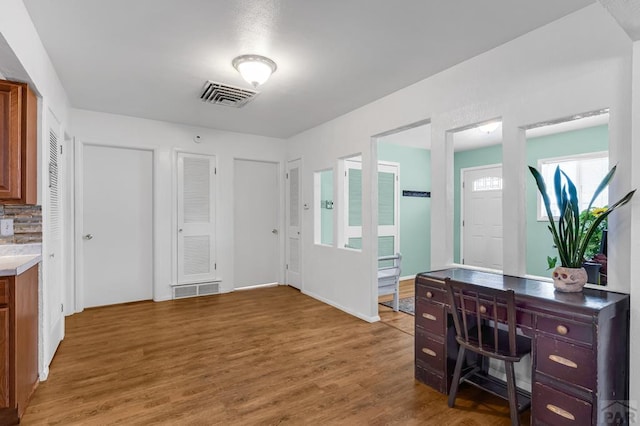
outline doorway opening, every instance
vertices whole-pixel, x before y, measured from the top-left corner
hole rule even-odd
[[[415,274],[430,270],[431,252],[431,125],[428,119],[374,137],[374,158],[378,165],[377,176],[373,183],[373,189],[378,198],[372,206],[377,212],[377,223],[375,248],[376,266],[378,257],[398,253],[402,254],[400,284],[400,310],[413,311],[414,292],[413,281]],[[391,303],[392,295],[377,297],[378,282],[376,273],[376,301],[386,305],[378,305],[378,313],[383,321],[400,316],[385,304]],[[399,329],[410,329],[409,325],[395,322]],[[381,261],[381,267],[386,266]],[[412,321],[410,316],[405,315]]]

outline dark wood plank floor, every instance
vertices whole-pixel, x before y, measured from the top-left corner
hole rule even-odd
[[[136,425],[162,424],[173,425],[331,425],[508,425],[509,421],[506,404],[474,389],[463,389],[456,409],[447,408],[446,397],[415,381],[413,377],[413,335],[382,322],[369,324],[284,286],[158,303],[145,302],[90,309],[67,318],[67,333],[50,368],[49,380],[40,384],[22,421],[22,425],[100,425],[113,424]]]

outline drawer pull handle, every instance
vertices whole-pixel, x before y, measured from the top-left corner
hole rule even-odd
[[[549,355],[550,360],[563,365],[573,368],[577,368],[578,366],[576,363],[566,358],[555,355]]]
[[[558,325],[556,329],[558,333],[558,334],[562,335],[566,335],[568,333],[568,329],[566,326],[562,325]]]
[[[487,311],[487,310],[486,306],[482,305],[481,305],[479,309],[479,310],[481,314],[485,314]]]
[[[561,408],[551,404],[547,404],[546,407],[548,410],[566,419],[574,421],[575,420],[575,416],[571,413]]]
[[[426,348],[422,348],[422,352],[430,356],[435,357],[436,357],[436,352],[430,349]]]
[[[432,321],[436,321],[437,319],[434,315],[427,313],[423,313],[422,316],[427,319]]]
[[[426,297],[430,299],[431,298],[433,297],[433,293],[430,291],[429,290],[426,294]]]

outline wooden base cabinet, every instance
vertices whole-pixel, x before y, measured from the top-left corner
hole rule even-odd
[[[0,80],[0,203],[13,204],[36,204],[37,190],[37,99],[35,95],[26,84]]]
[[[0,277],[0,425],[17,424],[23,414],[34,391],[39,382],[38,363],[38,266],[36,265],[18,276]]]

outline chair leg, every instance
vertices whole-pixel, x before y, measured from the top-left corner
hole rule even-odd
[[[511,422],[512,426],[516,426],[520,425],[518,408],[517,395],[515,380],[514,366],[513,362],[505,361],[505,367],[507,379],[507,385],[509,401],[510,414]]]
[[[462,370],[462,366],[464,362],[465,358],[465,348],[462,346],[460,346],[452,380],[451,387],[449,391],[448,404],[449,407],[454,407],[460,380]]]
[[[393,310],[397,312],[399,311],[399,289],[397,285],[394,293],[393,296]]]

